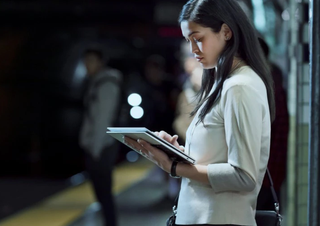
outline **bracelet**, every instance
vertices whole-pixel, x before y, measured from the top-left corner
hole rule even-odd
[[[172,163],[171,170],[170,175],[169,173],[170,177],[175,178],[181,178],[181,177],[176,175],[176,169],[178,162],[179,161],[174,160]]]

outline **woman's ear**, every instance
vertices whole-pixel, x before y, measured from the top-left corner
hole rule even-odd
[[[233,34],[230,28],[227,24],[223,23],[221,29],[221,31],[223,35],[225,40],[227,41],[231,39]]]

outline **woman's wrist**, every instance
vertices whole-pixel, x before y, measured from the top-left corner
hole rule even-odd
[[[171,165],[170,174],[169,175],[173,178],[179,178],[181,177],[177,175],[176,170],[177,166],[179,162],[175,160],[173,160]]]

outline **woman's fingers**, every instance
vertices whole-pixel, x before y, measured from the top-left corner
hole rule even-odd
[[[142,147],[148,152],[149,155],[151,153],[147,150],[150,150],[156,148],[152,146],[152,145],[145,141],[141,139],[138,139],[137,141],[141,146]]]
[[[170,171],[171,161],[167,154],[161,150],[153,146],[147,142],[141,139],[135,140],[125,136],[123,138],[124,143],[131,148],[139,153],[143,156],[156,164],[161,168],[167,172],[169,172]]]
[[[135,140],[125,136],[123,138],[125,144],[131,148],[136,151],[143,156],[149,159],[152,158],[153,158],[154,154],[152,151],[156,151],[156,148],[151,145],[147,142],[143,140]]]
[[[167,154],[163,151],[153,146],[149,143],[143,140],[139,139],[138,142],[146,151],[146,157],[151,161],[158,165],[161,168],[167,172],[169,172],[170,171],[171,161]]]
[[[170,142],[173,136],[172,136],[166,132],[164,131],[160,131],[158,136],[168,141],[169,142]]]
[[[170,143],[181,150],[184,151],[184,147],[183,150],[181,149],[179,144],[177,140],[179,139],[178,135],[174,135],[172,136],[166,132],[165,131],[162,131],[158,132],[154,132],[155,134],[156,135]]]
[[[173,135],[175,136],[172,136],[170,143],[173,144],[175,144],[176,141],[177,143],[178,135]]]
[[[158,136],[167,141],[171,143],[172,143],[172,141],[177,139],[177,135],[172,136],[166,132],[164,131],[160,131]]]
[[[184,146],[180,145],[179,148],[183,153],[185,150]]]
[[[145,148],[141,145],[135,140],[125,136],[123,138],[124,143],[131,148],[139,153],[144,156],[145,152],[146,152]]]

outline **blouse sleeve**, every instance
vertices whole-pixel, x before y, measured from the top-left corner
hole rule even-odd
[[[228,163],[212,164],[208,166],[208,176],[211,186],[216,192],[233,191],[242,191],[247,192],[251,191],[255,188],[259,169],[258,163],[259,164],[261,144],[262,125],[263,115],[263,106],[265,106],[257,92],[257,91],[250,87],[243,85],[234,85],[227,90],[225,94],[221,96],[221,107],[224,117],[225,134],[228,151]]]

